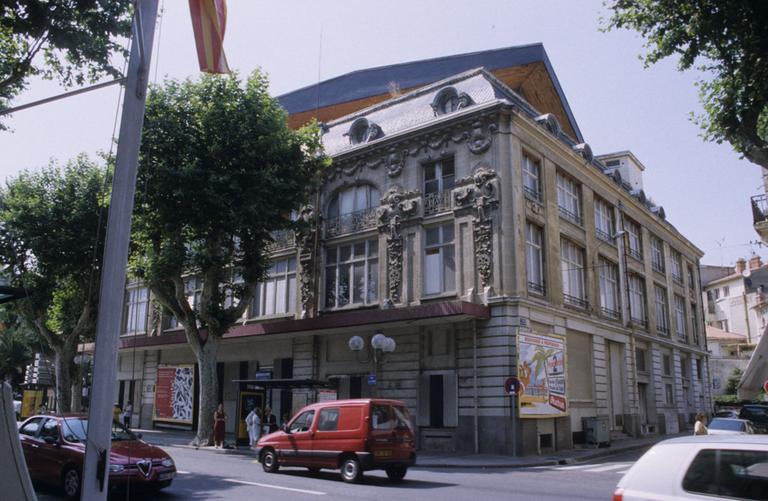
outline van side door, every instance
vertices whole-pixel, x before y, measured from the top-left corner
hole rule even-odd
[[[314,432],[312,428],[316,411],[312,409],[301,413],[292,420],[288,428],[289,432],[285,434],[283,445],[278,452],[280,462],[285,465],[292,466],[315,466],[316,461],[313,455],[313,448],[312,444],[314,436]]]

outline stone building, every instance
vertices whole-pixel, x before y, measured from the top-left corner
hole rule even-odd
[[[324,119],[323,145],[334,162],[314,203],[300,213],[311,229],[300,234],[280,233],[270,250],[273,266],[243,322],[226,335],[220,350],[220,394],[230,415],[238,415],[244,393],[271,404],[278,416],[308,401],[374,395],[404,400],[414,416],[420,449],[466,452],[530,454],[569,448],[585,439],[583,418],[604,417],[613,436],[674,433],[688,425],[694,412],[711,409],[698,266],[701,252],[666,220],[663,208],[653,205],[642,190],[642,163],[629,151],[595,157],[583,139],[541,45],[535,45],[372,69],[347,75],[280,97],[296,126],[313,115]],[[161,369],[193,364],[193,356],[173,322],[152,314],[145,287],[132,283],[128,290],[127,325],[120,356],[120,379],[137,381],[134,397],[142,402],[141,425],[150,424],[157,405]],[[300,107],[322,91],[313,111]],[[189,299],[194,304],[197,281],[189,279]],[[520,394],[513,400],[506,390],[520,382]]]

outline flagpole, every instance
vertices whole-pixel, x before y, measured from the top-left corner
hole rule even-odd
[[[134,19],[133,40],[126,79],[126,83],[105,244],[96,335],[93,372],[93,383],[91,392],[85,460],[81,481],[81,501],[106,500],[108,492],[109,463],[113,414],[112,407],[116,393],[118,343],[121,326],[131,221],[133,207],[138,159],[155,25],[159,0],[138,0]]]

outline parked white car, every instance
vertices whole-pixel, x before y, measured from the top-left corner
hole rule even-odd
[[[613,496],[613,501],[657,500],[662,501],[685,500],[707,500],[724,499],[763,500],[768,499],[768,436],[754,435],[709,435],[678,438],[664,441],[655,445],[635,463],[619,482]]]
[[[742,419],[719,418],[715,418],[708,424],[708,433],[711,435],[740,435],[753,434],[755,433],[750,421]]]

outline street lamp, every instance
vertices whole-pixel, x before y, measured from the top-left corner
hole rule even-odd
[[[371,337],[370,344],[371,349],[370,356],[367,360],[360,360],[360,354],[365,346],[365,340],[360,336],[356,335],[351,337],[348,342],[349,349],[357,354],[359,363],[369,363],[372,361],[377,365],[384,360],[386,354],[394,352],[396,348],[396,341],[390,337],[385,336],[382,331],[378,331]]]

